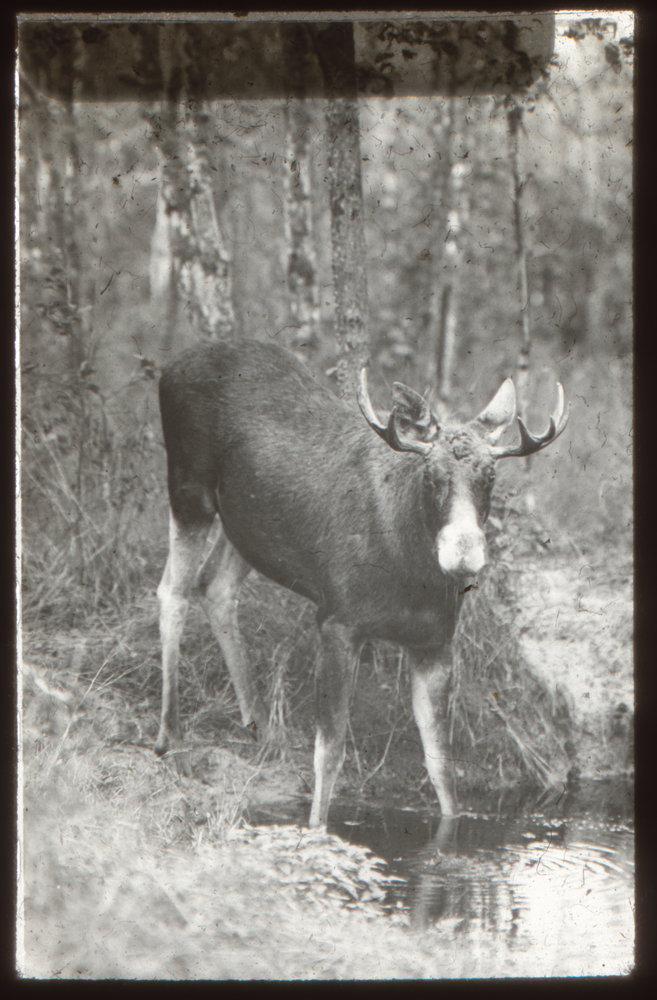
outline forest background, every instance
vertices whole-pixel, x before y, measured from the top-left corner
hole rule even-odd
[[[607,17],[411,22],[300,24],[25,21],[20,27],[20,304],[21,308],[23,751],[26,796],[42,803],[53,831],[72,788],[87,803],[146,802],[164,779],[153,757],[160,681],[155,591],[167,556],[166,464],[157,405],[157,372],[177,352],[202,340],[225,336],[271,338],[296,352],[331,389],[353,401],[353,372],[369,359],[372,398],[385,411],[393,379],[412,385],[442,410],[467,418],[479,411],[509,374],[516,378],[521,412],[531,430],[543,430],[560,380],[572,405],[567,433],[537,459],[501,463],[488,540],[496,562],[461,639],[461,685],[453,706],[454,737],[467,749],[463,786],[508,791],[527,780],[539,790],[632,773],[632,734],[632,19],[621,14]],[[303,794],[305,784],[289,773],[310,775],[312,612],[305,603],[261,580],[248,580],[242,602],[243,625],[283,733],[277,752],[295,766],[262,784],[276,795]],[[360,663],[346,781],[372,796],[409,789],[423,798],[422,756],[403,738],[414,726],[396,651],[376,649]],[[184,648],[184,714],[202,766],[237,767],[211,749],[239,728],[237,707],[206,622],[191,613]],[[168,842],[192,842],[194,827],[238,814],[216,808],[226,797],[176,783],[166,820],[147,814]],[[241,807],[267,794],[239,770],[232,772]],[[504,712],[491,713],[486,696],[494,689],[505,697]],[[340,205],[348,204],[359,224],[340,228]],[[605,784],[602,798],[618,806],[618,794]],[[471,673],[489,682],[475,692]],[[235,750],[251,761],[248,741]]]

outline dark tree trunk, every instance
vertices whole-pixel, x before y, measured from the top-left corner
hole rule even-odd
[[[366,275],[357,86],[352,24],[339,22],[326,27],[312,26],[315,49],[323,73],[328,99],[325,114],[328,136],[332,256],[338,348],[338,382],[341,393],[354,402],[359,369],[369,360],[369,343]]]
[[[518,284],[518,304],[522,333],[517,365],[516,381],[518,413],[523,419],[528,420],[529,386],[529,372],[531,345],[531,335],[527,270],[527,255],[525,239],[523,213],[523,184],[520,173],[519,136],[521,125],[522,107],[514,106],[508,113],[507,117],[509,126],[509,154],[511,163],[514,189],[513,194],[514,223]],[[531,461],[527,458],[526,465]]]
[[[309,62],[313,56],[311,38],[307,26],[301,23],[281,23],[280,28],[287,77],[291,95],[285,107],[285,156],[283,168],[283,178],[285,197],[285,233],[287,256],[287,280],[290,297],[290,317],[294,332],[288,339],[290,346],[314,343],[319,325],[319,300],[317,262],[314,241],[312,212],[311,163],[309,146],[311,119],[306,103],[306,81]]]

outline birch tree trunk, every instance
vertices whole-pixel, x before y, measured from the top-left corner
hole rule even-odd
[[[449,403],[453,381],[459,294],[461,279],[459,268],[459,250],[458,239],[468,214],[468,206],[464,199],[463,174],[463,162],[456,153],[459,142],[459,125],[464,128],[464,122],[457,123],[458,99],[450,97],[443,127],[443,135],[448,135],[444,145],[446,162],[444,168],[442,184],[440,218],[444,228],[442,255],[436,254],[436,293],[431,300],[433,305],[432,328],[435,332],[433,339],[435,347],[437,390],[439,402]],[[438,282],[437,273],[443,276]]]
[[[196,88],[190,85],[190,60],[195,50],[193,44],[187,47],[189,26],[172,25],[159,28],[159,55],[166,98],[160,118],[155,121],[154,134],[160,150],[161,175],[150,269],[152,298],[164,325],[164,347],[171,348],[179,346],[178,317],[181,304],[193,316],[198,336],[209,339],[219,339],[232,335],[235,327],[232,299],[232,284],[230,255],[221,232],[214,202],[208,146],[210,115],[201,103],[193,102],[189,111],[182,104],[190,93],[196,98]],[[198,75],[199,67],[194,65],[193,73]]]
[[[194,137],[190,146],[187,173],[189,185],[189,208],[191,219],[190,252],[186,260],[180,260],[180,279],[182,288],[197,313],[201,335],[211,339],[225,339],[234,332],[235,324],[232,300],[232,282],[230,254],[219,225],[211,182],[211,167],[205,138],[210,116],[198,111],[194,116]]]

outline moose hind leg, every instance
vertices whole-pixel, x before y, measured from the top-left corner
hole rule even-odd
[[[179,772],[186,774],[191,774],[191,765],[188,753],[182,750],[182,734],[179,716],[177,673],[180,643],[188,606],[190,591],[199,568],[206,543],[210,524],[188,528],[181,524],[171,512],[169,531],[169,553],[163,576],[157,591],[160,608],[159,620],[162,649],[162,669],[163,677],[161,722],[155,750],[159,756],[171,756]]]
[[[354,645],[349,630],[343,626],[325,622],[320,631],[320,654],[316,677],[316,695],[318,720],[314,759],[315,785],[309,825],[315,827],[326,824],[332,792],[343,764],[345,752],[345,741],[354,671],[359,651]]]
[[[239,629],[238,616],[238,592],[251,567],[241,556],[222,531],[208,568],[203,570],[202,577],[212,573],[212,577],[203,589],[202,603],[224,657],[238,701],[243,725],[254,730],[258,740],[263,740],[267,732],[269,713],[258,689],[255,671],[250,663]]]
[[[456,816],[459,812],[454,782],[451,751],[446,729],[448,687],[451,667],[451,657],[444,656],[429,664],[413,662],[411,666],[412,700],[414,715],[421,736],[425,757],[425,766],[436,792],[443,816]]]

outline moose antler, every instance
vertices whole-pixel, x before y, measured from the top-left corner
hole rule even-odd
[[[524,457],[539,451],[555,440],[564,430],[568,422],[570,411],[570,402],[566,408],[564,389],[559,381],[557,384],[558,398],[556,410],[550,418],[549,425],[546,431],[538,437],[532,436],[521,418],[517,417],[521,440],[520,444],[515,446],[495,445],[490,446],[492,455],[496,460],[505,457]]]
[[[357,398],[360,409],[368,423],[385,442],[391,445],[390,432],[393,422],[393,418],[391,413],[387,426],[381,423],[374,410],[369,394],[366,368],[363,367],[360,372],[359,383],[357,391]]]
[[[393,409],[389,417],[387,425],[382,424],[376,415],[369,396],[366,368],[361,368],[357,397],[360,408],[369,425],[395,451],[411,451],[426,456],[432,448],[430,442],[438,432],[437,424],[425,400],[418,393],[401,383],[395,382],[393,388]]]

